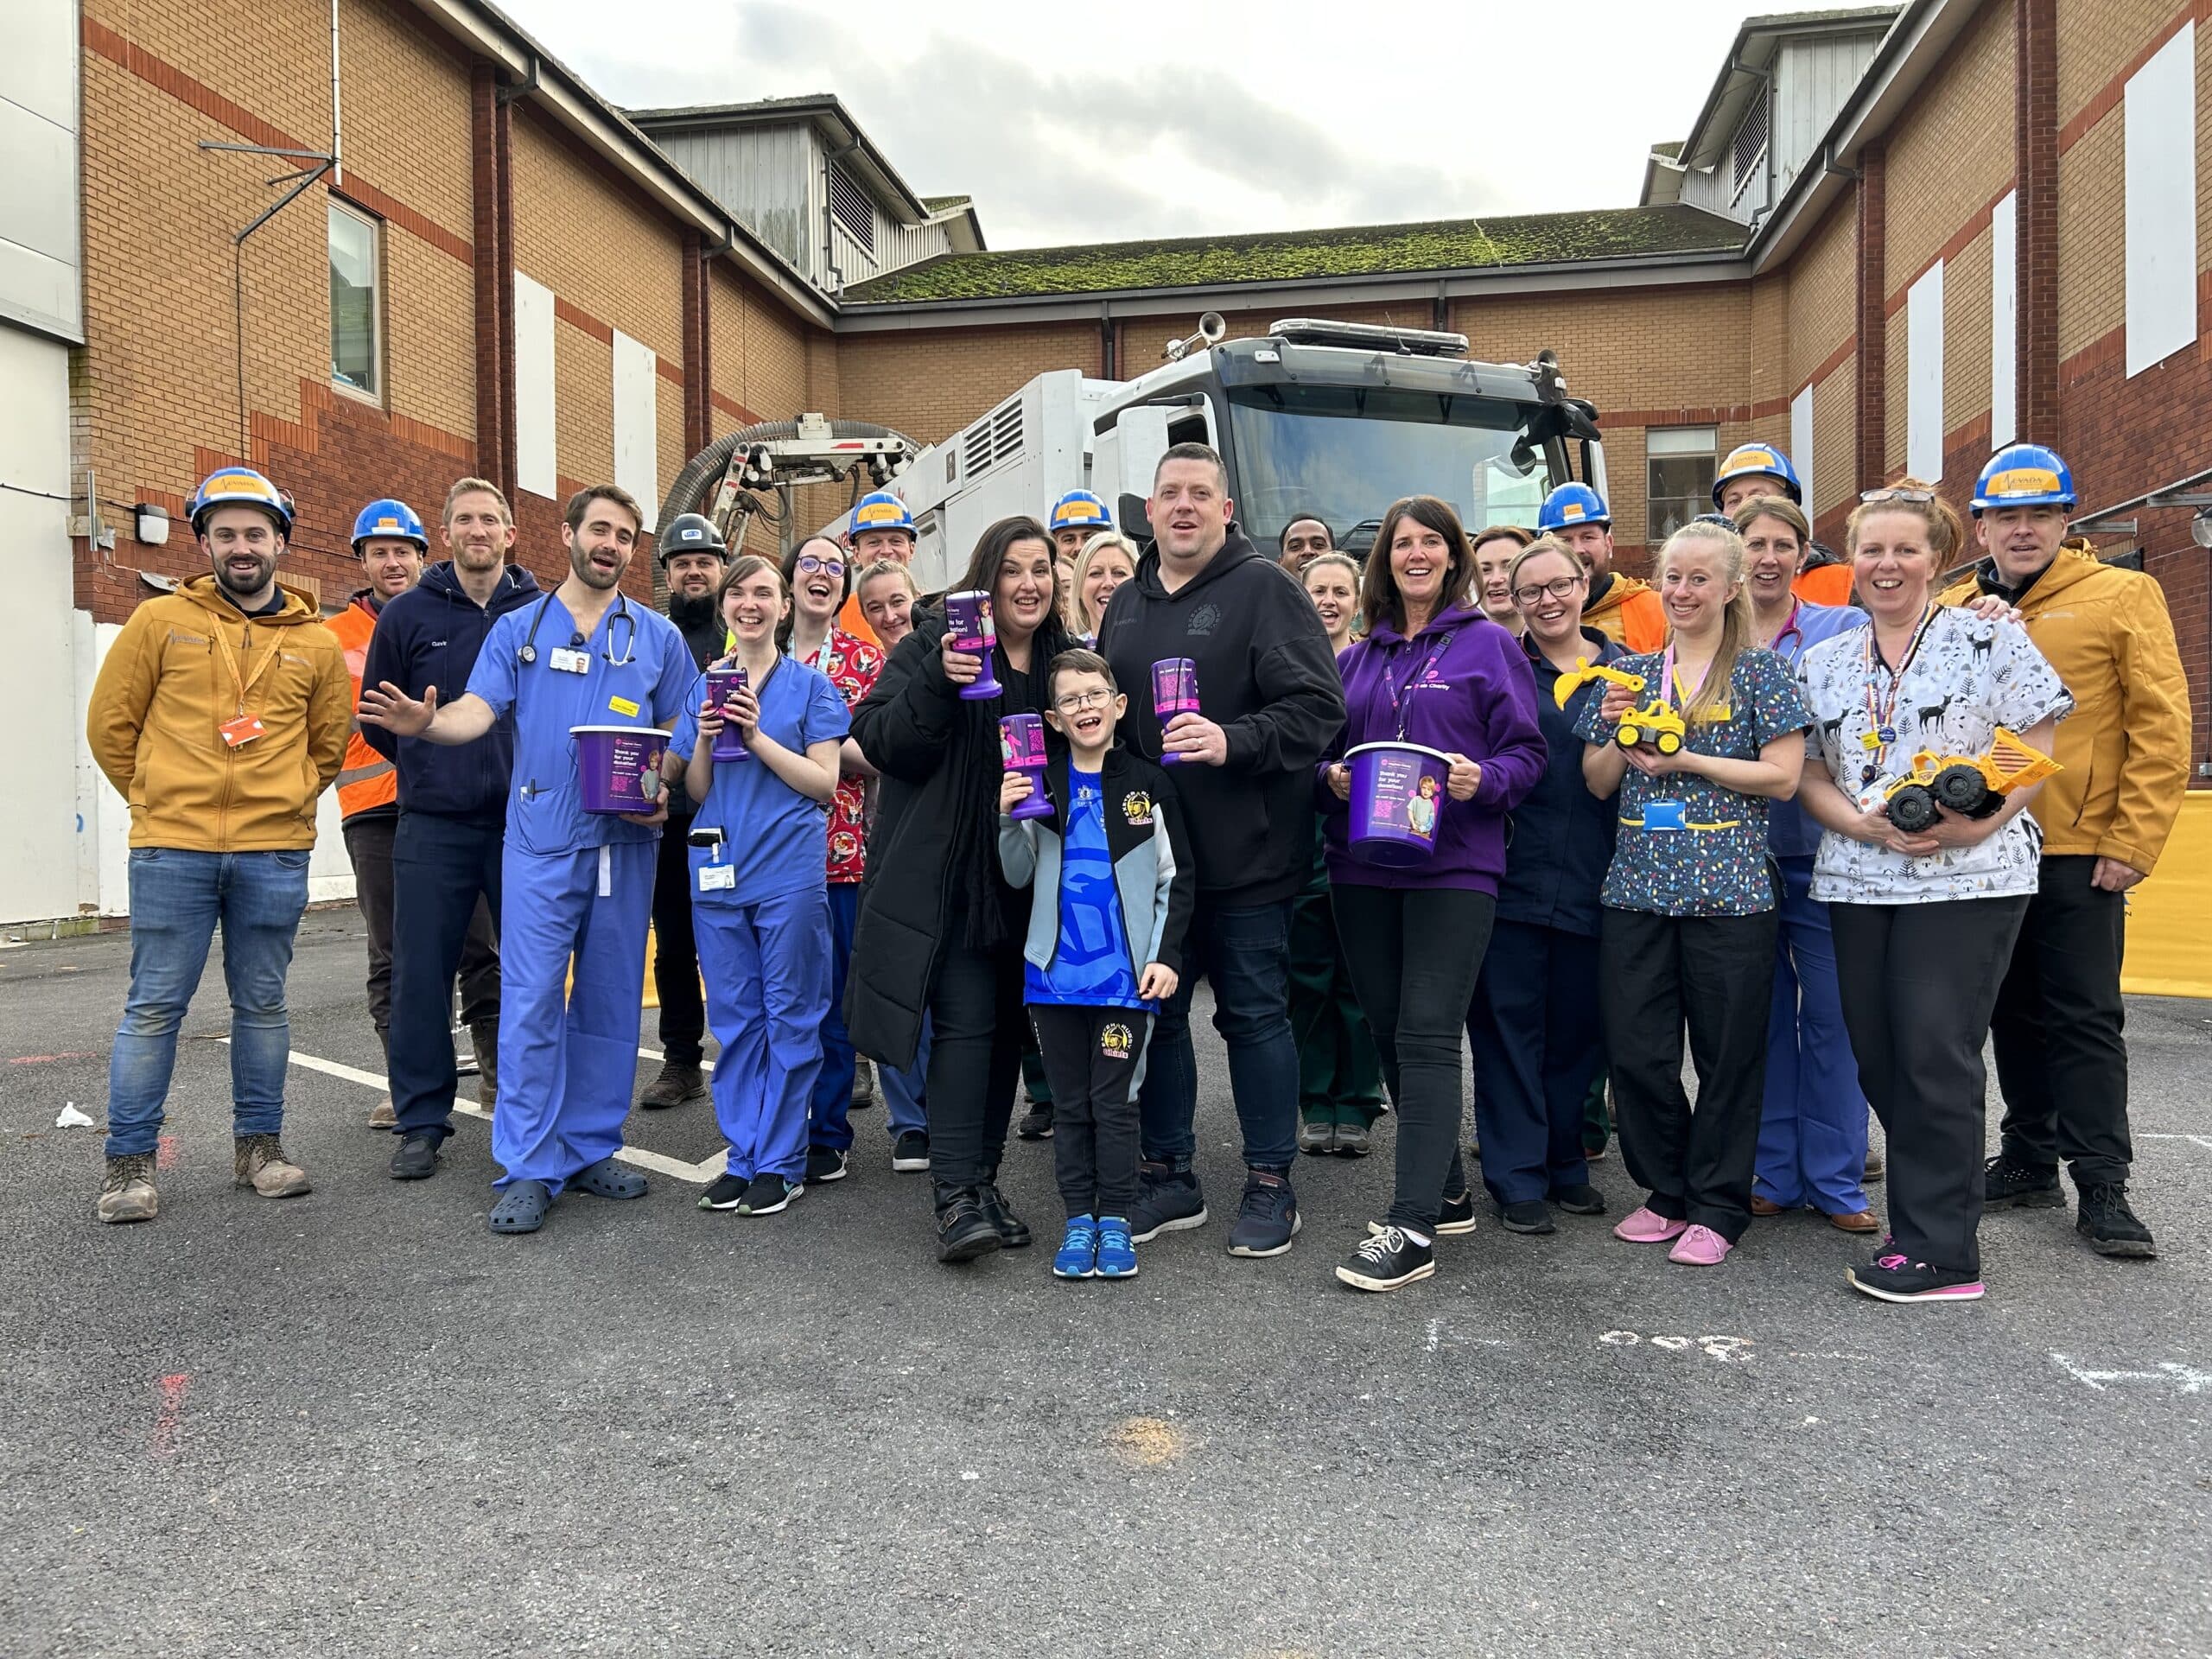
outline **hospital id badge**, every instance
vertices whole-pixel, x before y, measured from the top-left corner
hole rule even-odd
[[[1642,828],[1647,831],[1679,831],[1687,830],[1686,804],[1679,801],[1662,800],[1648,802],[1643,805]]]
[[[588,652],[580,649],[566,647],[556,647],[550,652],[549,658],[550,666],[557,671],[580,675],[588,671],[589,660]]]
[[[698,871],[698,884],[700,891],[734,890],[736,872],[734,865],[710,864],[701,865]]]
[[[235,749],[265,734],[265,728],[260,717],[247,714],[242,714],[219,726],[219,733],[227,747]]]

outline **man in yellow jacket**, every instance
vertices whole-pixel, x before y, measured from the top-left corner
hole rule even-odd
[[[2057,1164],[2067,1161],[2078,1193],[2077,1229],[2098,1254],[2141,1257],[2156,1254],[2152,1233],[2131,1211],[2125,1191],[2132,1161],[2120,976],[2126,891],[2152,873],[2187,790],[2191,725],[2188,690],[2162,588],[2153,577],[2101,563],[2088,543],[2064,539],[2076,498],[2069,470],[2053,450],[2019,443],[1999,452],[1981,472],[1973,503],[1977,542],[1986,555],[1971,576],[1939,596],[1948,605],[1994,593],[2018,608],[2032,639],[2073,695],[2076,712],[2058,725],[2054,755],[2064,769],[2045,783],[2031,810],[2044,836],[2039,880],[2000,993],[1991,1031],[2005,1107],[2000,1154],[1986,1165],[1984,1200],[1991,1206],[2063,1206]]]
[[[1590,573],[1590,588],[1581,621],[1633,652],[1661,651],[1667,644],[1668,626],[1662,603],[1646,582],[1612,571],[1614,548],[1610,509],[1603,498],[1587,484],[1570,482],[1554,488],[1541,504],[1538,517],[1538,533],[1555,536],[1576,553]]]
[[[95,761],[130,807],[131,984],[111,1058],[105,1178],[96,1211],[101,1222],[148,1221],[156,1214],[156,1153],[181,1025],[219,922],[231,1002],[235,1184],[274,1198],[308,1192],[307,1173],[286,1158],[279,1141],[290,1038],[284,984],[306,897],[318,797],[339,776],[353,724],[350,683],[341,647],[309,603],[277,588],[275,571],[293,523],[289,503],[263,475],[240,466],[212,474],[190,502],[192,525],[213,571],[137,607],[107,652],[92,695],[87,737]]]

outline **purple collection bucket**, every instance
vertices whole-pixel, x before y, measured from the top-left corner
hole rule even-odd
[[[1195,662],[1188,658],[1160,660],[1153,665],[1153,696],[1156,719],[1163,733],[1178,714],[1201,714]],[[1164,752],[1161,757],[1163,764],[1181,764],[1181,756]]]
[[[1351,771],[1350,847],[1353,855],[1368,863],[1386,868],[1412,868],[1426,862],[1434,850],[1436,831],[1445,800],[1450,761],[1441,752],[1405,742],[1379,742],[1357,746],[1344,757]]]
[[[580,792],[583,810],[595,814],[652,814],[662,800],[661,759],[671,734],[661,728],[587,725],[570,728],[578,749]]]
[[[977,681],[959,690],[959,698],[967,701],[988,700],[1001,696],[1002,689],[994,677],[992,660],[995,635],[990,594],[979,589],[947,594],[944,602],[949,632],[955,650],[982,658],[982,666]]]
[[[747,671],[741,665],[726,668],[709,668],[705,673],[707,699],[717,710],[722,709],[736,691],[748,685]],[[734,723],[727,721],[717,734],[709,750],[710,759],[716,762],[747,761],[752,758]]]
[[[1009,817],[1016,821],[1049,817],[1052,809],[1046,791],[1046,756],[1043,721],[1039,715],[1025,712],[1002,716],[999,723],[1005,769],[1027,774],[1033,793],[1010,810]]]

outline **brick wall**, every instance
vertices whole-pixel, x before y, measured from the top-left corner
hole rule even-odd
[[[2057,55],[2057,114],[2063,128],[2110,98],[2113,82],[2122,79],[2149,43],[2168,34],[2193,8],[2177,0],[2056,0],[2056,22],[2061,48]]]
[[[923,443],[937,442],[961,429],[1040,372],[1072,367],[1094,377],[1101,372],[1101,329],[1093,322],[1071,322],[995,328],[850,334],[838,340],[839,371],[850,417],[887,425]],[[1123,378],[1157,361],[1157,346],[1149,361],[1128,363]]]

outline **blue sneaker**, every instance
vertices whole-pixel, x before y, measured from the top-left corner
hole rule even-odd
[[[1096,1276],[1100,1240],[1098,1225],[1088,1213],[1068,1219],[1064,1239],[1052,1261],[1053,1275],[1065,1279],[1080,1279]],[[1122,1243],[1128,1248],[1125,1230]]]
[[[1139,1268],[1128,1220],[1116,1217],[1103,1217],[1098,1222],[1096,1277],[1112,1279],[1136,1276]]]

